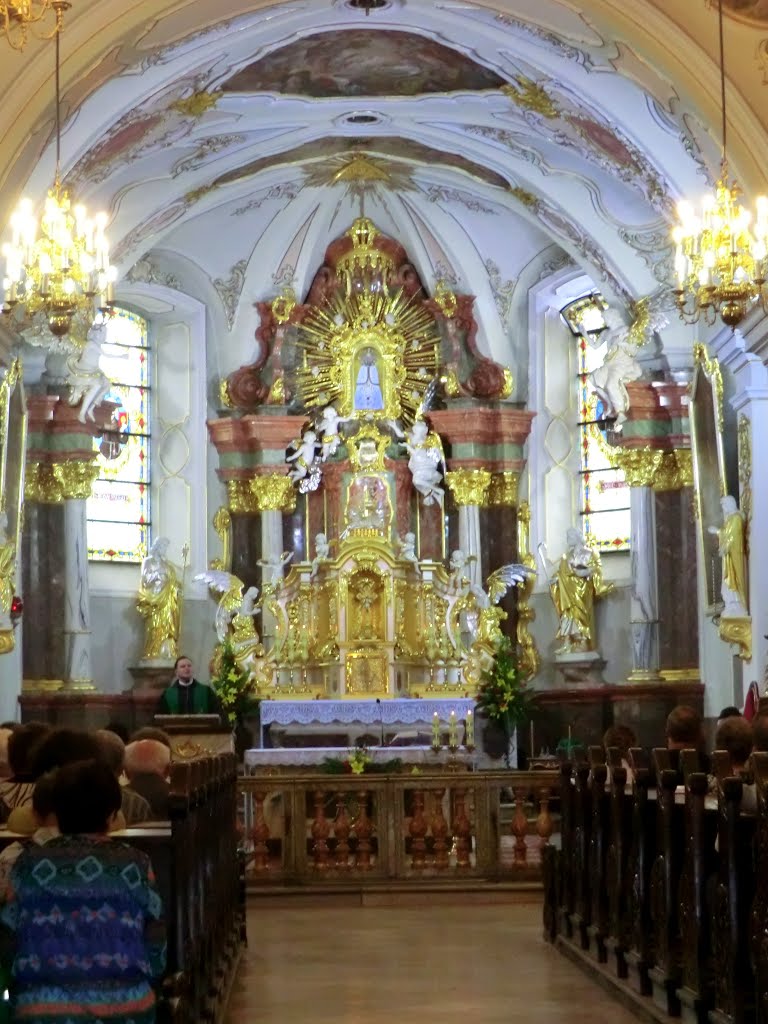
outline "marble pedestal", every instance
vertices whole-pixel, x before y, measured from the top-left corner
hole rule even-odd
[[[174,675],[173,664],[169,665],[141,665],[128,667],[134,680],[133,691],[159,693],[170,685]]]
[[[600,686],[604,685],[602,673],[606,663],[597,651],[590,652],[578,652],[558,654],[555,657],[555,667],[562,676],[566,685],[573,685]]]

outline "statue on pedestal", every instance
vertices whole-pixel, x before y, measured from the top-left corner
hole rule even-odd
[[[402,538],[398,538],[399,554],[401,559],[412,564],[416,573],[420,575],[420,570],[418,558],[416,551],[416,537],[414,533],[409,531]]]
[[[142,661],[166,661],[171,665],[178,655],[178,646],[181,617],[181,585],[175,568],[166,556],[169,543],[168,537],[158,537],[151,546],[149,553],[142,562],[140,587],[137,599],[138,612],[145,620],[145,641]]]
[[[444,492],[441,485],[442,477],[441,469],[444,465],[444,457],[440,440],[436,433],[429,431],[426,421],[418,419],[407,432],[405,446],[409,454],[408,466],[411,473],[414,487],[423,497],[425,506],[434,503],[443,504]]]
[[[599,554],[587,544],[578,529],[570,528],[567,532],[567,547],[559,562],[556,572],[550,579],[550,592],[559,618],[557,638],[562,643],[556,654],[565,655],[596,651],[594,600],[613,592],[613,584],[604,582]],[[543,545],[539,545],[539,551],[543,561]]]
[[[221,595],[216,611],[215,622],[216,633],[220,644],[230,639],[235,660],[240,669],[254,676],[259,661],[264,655],[264,649],[254,622],[254,616],[261,611],[258,606],[259,588],[253,585],[245,590],[245,585],[238,577],[225,571],[211,569],[195,576],[195,581],[206,583],[210,589]]]
[[[315,557],[311,564],[310,579],[314,579],[317,575],[321,563],[330,559],[330,549],[333,542],[329,542],[325,533],[319,532],[315,537]]]
[[[721,498],[723,521],[722,527],[709,526],[709,532],[718,536],[719,552],[722,562],[722,575],[721,594],[724,605],[722,616],[726,618],[746,618],[748,614],[747,572],[744,542],[744,519],[733,496],[727,495]]]

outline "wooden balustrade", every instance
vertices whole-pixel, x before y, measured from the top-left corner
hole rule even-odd
[[[733,777],[726,754],[713,755],[714,777],[708,772],[709,762],[693,751],[631,751],[631,772],[615,752],[592,751],[588,762],[561,766],[562,852],[550,848],[544,852],[544,934],[588,970],[599,973],[600,979],[648,998],[647,1017],[659,1020],[665,1015],[700,1024],[768,1024],[768,754],[753,754],[748,775]]]
[[[251,775],[238,779],[243,801],[243,822],[248,882],[252,887],[284,882],[331,885],[374,885],[393,878],[400,881],[516,878],[536,880],[542,876],[542,863],[560,818],[550,807],[556,775],[550,772],[476,773],[329,775],[325,774]]]

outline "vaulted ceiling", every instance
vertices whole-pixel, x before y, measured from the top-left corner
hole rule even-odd
[[[64,177],[78,199],[111,213],[110,239],[125,285],[176,285],[217,305],[219,326],[235,340],[226,361],[237,364],[257,319],[252,305],[291,281],[300,293],[307,285],[329,241],[346,230],[360,209],[404,245],[428,287],[440,277],[477,296],[483,348],[502,360],[531,285],[572,260],[620,304],[658,291],[670,278],[669,224],[676,199],[703,191],[719,165],[716,15],[707,0],[583,0],[581,14],[560,0],[496,0],[494,6],[427,0],[393,0],[368,16],[342,0],[310,0],[274,5],[198,0],[141,0],[128,6],[116,0],[74,0],[62,41],[66,120],[63,148]],[[36,44],[19,56],[4,48],[0,80],[6,98],[0,110],[0,215],[4,219],[22,191],[41,198],[52,177],[52,45]],[[768,156],[763,59],[768,62],[768,0],[727,0],[732,162],[747,189],[760,187]]]

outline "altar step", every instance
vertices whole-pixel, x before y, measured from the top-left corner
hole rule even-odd
[[[541,882],[524,880],[495,882],[491,880],[473,879],[438,882],[426,879],[422,881],[353,883],[314,884],[287,886],[277,885],[261,886],[251,883],[247,888],[249,907],[270,908],[400,907],[432,905],[447,906],[469,904],[475,906],[492,904],[539,905],[543,899]]]

